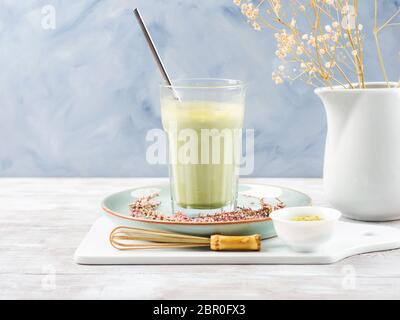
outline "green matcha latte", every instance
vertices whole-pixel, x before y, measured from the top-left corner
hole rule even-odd
[[[168,146],[170,166],[170,175],[172,199],[180,208],[201,209],[215,209],[235,206],[239,171],[239,157],[241,149],[241,131],[243,122],[244,108],[243,94],[238,94],[238,88],[230,88],[230,93],[224,84],[216,83],[220,86],[190,86],[189,89],[177,87],[175,92],[180,94],[182,98],[178,99],[169,90],[169,94],[164,94],[161,99],[161,110],[163,127],[168,136]],[[231,97],[235,92],[236,96]],[[189,94],[185,92],[189,90]]]

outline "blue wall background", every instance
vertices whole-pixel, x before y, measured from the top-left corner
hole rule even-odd
[[[285,176],[318,177],[322,172],[324,140],[326,130],[325,115],[321,104],[310,88],[300,83],[275,86],[271,79],[271,71],[278,63],[274,55],[274,38],[268,31],[254,32],[230,0],[148,0],[134,1],[92,0],[28,1],[0,0],[0,7],[0,176],[154,176],[167,175],[166,167],[148,165],[145,160],[146,130],[161,126],[158,96],[159,75],[130,9],[139,6],[172,77],[218,77],[242,79],[251,83],[248,95],[245,127],[255,129],[255,176]],[[399,58],[400,27],[386,30],[381,39],[387,61],[391,60],[390,76],[395,80],[400,75]],[[375,48],[371,39],[366,41],[368,80],[381,80],[381,75],[375,57]],[[42,29],[42,7],[51,4],[56,10],[56,29]],[[373,0],[362,0],[361,5],[365,28],[371,28]],[[389,17],[399,6],[399,1],[379,0],[381,17]]]

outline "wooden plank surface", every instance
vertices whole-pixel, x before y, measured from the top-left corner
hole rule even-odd
[[[78,265],[73,262],[73,253],[90,226],[101,213],[98,205],[104,196],[122,189],[168,181],[164,179],[136,178],[132,179],[100,178],[1,178],[0,186],[0,299],[169,299],[326,299],[333,298],[350,299],[371,298],[386,299],[400,298],[400,250],[367,254],[346,259],[333,265],[317,266],[236,265],[224,266],[179,266],[88,266]],[[328,205],[324,199],[321,179],[258,179],[243,179],[247,182],[267,183],[295,188],[312,196],[314,205]],[[400,222],[381,223],[400,228]]]

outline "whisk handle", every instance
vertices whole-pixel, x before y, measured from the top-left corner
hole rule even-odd
[[[242,250],[245,251],[259,251],[261,247],[261,237],[258,233],[254,235],[244,236],[235,236],[213,235],[210,238],[210,249],[216,251]]]

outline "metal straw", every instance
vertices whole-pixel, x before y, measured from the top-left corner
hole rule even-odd
[[[171,88],[174,95],[177,100],[181,100],[173,87],[173,86],[169,76],[160,57],[149,32],[140,13],[138,9],[136,9],[138,8],[134,9],[134,14],[145,37],[147,43],[151,51],[153,57],[164,79]]]

